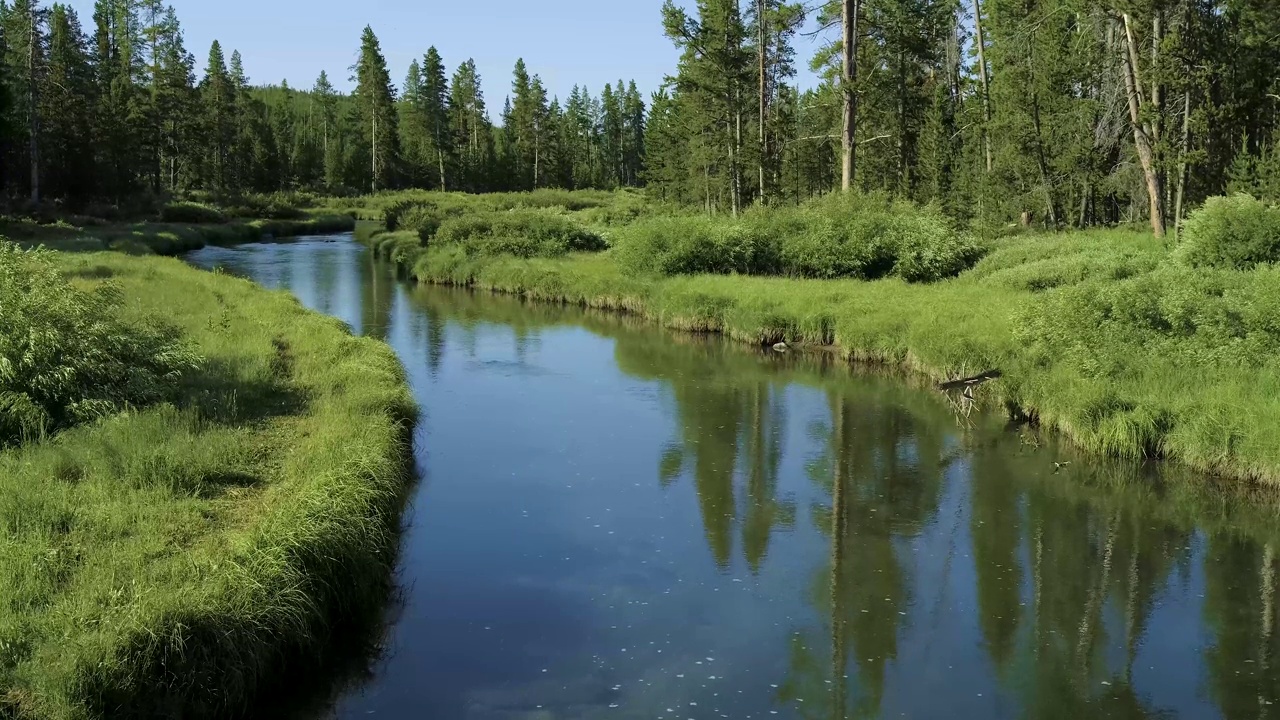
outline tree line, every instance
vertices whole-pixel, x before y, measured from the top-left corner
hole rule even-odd
[[[408,187],[472,191],[647,186],[655,199],[734,214],[755,203],[788,203],[839,190],[875,191],[940,206],[954,217],[1081,227],[1144,220],[1160,235],[1206,197],[1242,189],[1268,198],[1280,195],[1280,72],[1280,9],[1268,0],[821,0],[811,6],[777,0],[699,0],[687,11],[668,1],[661,11],[662,30],[682,55],[663,88],[645,98],[632,82],[607,85],[598,96],[578,87],[562,102],[519,60],[495,123],[473,61],[463,62],[451,75],[434,47],[411,65],[402,84],[394,84],[375,34],[365,27],[350,94],[338,93],[324,72],[310,89],[250,85],[239,55],[214,43],[198,76],[175,13],[160,0],[98,0],[88,32],[67,5],[40,6],[33,0],[0,0],[0,138],[5,196],[75,200],[196,191],[268,191],[296,188],[361,191]],[[821,82],[803,90],[796,81],[796,40],[801,33],[826,39],[808,61]]]
[[[82,203],[204,191],[219,194],[306,189],[355,192],[410,187],[478,192],[524,190],[542,187],[613,188],[641,183],[646,105],[634,82],[606,85],[599,96],[577,86],[563,104],[518,60],[510,92],[498,123],[492,121],[474,61],[465,61],[449,78],[443,59],[434,47],[412,63],[401,87],[394,85],[374,30],[365,28],[357,61],[350,69],[355,91],[340,94],[324,71],[309,89],[250,84],[239,53],[213,41],[202,69],[186,47],[177,14],[160,0],[97,0],[89,31],[71,7],[56,3],[46,9],[33,0],[0,0],[0,196]]]

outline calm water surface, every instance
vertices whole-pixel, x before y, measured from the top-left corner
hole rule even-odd
[[[1277,525],[1274,502],[1219,494],[1193,478],[1158,476],[1131,465],[1091,460],[992,418],[961,419],[943,398],[895,378],[856,375],[811,359],[755,353],[724,343],[671,334],[606,315],[405,284],[348,238],[201,250],[188,260],[254,278],[393,346],[405,364],[424,412],[416,442],[424,479],[410,508],[401,564],[402,598],[371,678],[336,701],[330,716],[474,720],[788,718],[1280,718],[1275,594]]]

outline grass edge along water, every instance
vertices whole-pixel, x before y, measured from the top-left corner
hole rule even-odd
[[[849,361],[891,364],[942,382],[998,368],[1004,377],[981,388],[979,399],[1019,420],[1057,431],[1087,451],[1125,458],[1175,460],[1208,474],[1275,485],[1280,480],[1280,369],[1269,359],[1280,337],[1267,315],[1280,300],[1271,290],[1280,272],[1268,264],[1249,270],[1191,268],[1180,262],[1178,248],[1145,232],[1120,229],[993,238],[983,259],[954,277],[931,283],[908,283],[899,278],[829,280],[731,274],[659,274],[632,271],[617,260],[617,246],[603,252],[527,258],[466,252],[455,244],[437,245],[412,230],[385,231],[377,222],[362,222],[355,236],[417,281],[514,294],[531,300],[563,303],[631,313],[673,329],[724,334],[734,340],[767,346],[778,342],[835,352]]]
[[[0,566],[10,599],[0,611],[0,718],[63,720],[145,716],[232,717],[244,715],[291,678],[304,680],[330,662],[345,638],[377,628],[390,590],[404,504],[412,484],[412,429],[417,413],[402,365],[388,345],[352,335],[344,323],[306,309],[288,293],[268,291],[246,280],[195,269],[173,259],[106,253],[55,255],[59,268],[79,288],[114,283],[123,299],[118,312],[146,316],[160,314],[179,329],[202,358],[202,368],[172,402],[137,408],[0,452],[0,519],[7,527]]]

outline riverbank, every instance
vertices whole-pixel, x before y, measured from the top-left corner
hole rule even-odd
[[[1090,452],[1134,459],[1156,458],[1180,461],[1197,470],[1230,478],[1274,484],[1280,481],[1280,379],[1271,351],[1280,339],[1268,309],[1280,302],[1280,273],[1268,267],[1246,272],[1183,269],[1169,262],[1170,248],[1142,232],[1113,231],[1018,237],[996,242],[991,254],[957,278],[929,284],[911,284],[895,278],[870,281],[715,275],[655,276],[624,272],[611,252],[527,259],[470,255],[456,247],[422,249],[413,232],[377,233],[365,228],[356,235],[420,282],[455,285],[635,314],[672,329],[717,333],[751,344],[777,343],[834,352],[849,361],[891,363],[941,382],[998,368],[1004,377],[978,388],[979,401],[1062,434]]]
[[[267,219],[233,220],[222,222],[165,222],[151,221],[127,223],[61,221],[56,223],[39,223],[33,220],[0,219],[0,237],[6,237],[25,247],[44,246],[51,249],[76,252],[117,251],[137,255],[175,256],[211,245],[231,245],[304,236],[345,233],[355,230],[356,221],[350,216],[325,214],[298,219]]]
[[[339,321],[305,310],[294,298],[230,276],[199,271],[173,259],[80,253],[56,255],[57,267],[82,290],[114,284],[122,301],[114,311],[130,318],[160,318],[172,324],[200,358],[197,369],[180,377],[170,401],[114,415],[0,452],[0,523],[8,529],[0,541],[0,580],[8,590],[0,612],[0,717],[67,720],[114,717],[223,717],[244,715],[283,686],[303,681],[329,662],[344,637],[376,627],[389,590],[403,504],[412,481],[411,429],[417,413],[401,365],[387,345],[351,335]]]

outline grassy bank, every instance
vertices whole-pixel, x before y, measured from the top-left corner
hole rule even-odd
[[[349,215],[318,215],[299,219],[237,219],[215,222],[176,222],[146,221],[123,223],[100,221],[89,218],[75,218],[52,223],[43,223],[28,219],[0,219],[0,237],[7,237],[25,247],[43,246],[57,250],[87,252],[109,250],[138,255],[174,256],[210,245],[230,245],[293,237],[351,232],[357,222]]]
[[[984,258],[955,277],[932,283],[908,283],[898,276],[872,280],[829,280],[720,274],[667,274],[639,272],[626,258],[626,245],[599,253],[528,259],[465,252],[454,246],[434,247],[412,232],[362,233],[363,239],[419,280],[517,294],[526,298],[630,312],[675,329],[720,333],[743,342],[822,347],[851,360],[893,363],[942,381],[998,368],[1005,376],[979,390],[980,399],[1066,435],[1088,451],[1129,458],[1170,458],[1213,474],[1280,483],[1280,323],[1280,270],[1264,264],[1244,270],[1189,266],[1177,257],[1185,251],[1140,232],[1113,230],[982,239]]]
[[[381,612],[390,580],[403,501],[410,479],[410,427],[416,412],[400,364],[387,346],[351,335],[340,322],[306,311],[288,294],[268,292],[244,280],[194,270],[173,259],[97,253],[56,255],[56,265],[82,290],[114,285],[110,312],[128,326],[160,317],[199,361],[179,376],[169,375],[167,398],[131,409],[77,416],[59,433],[0,449],[0,576],[7,592],[0,606],[0,717],[67,719],[122,717],[232,717],[245,714],[289,679],[305,678],[327,660],[335,641]]]

